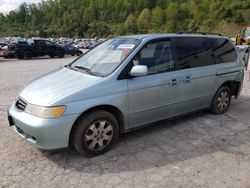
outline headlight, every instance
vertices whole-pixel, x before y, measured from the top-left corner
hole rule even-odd
[[[62,116],[65,111],[66,107],[64,106],[49,107],[37,106],[38,105],[27,104],[25,111],[26,112],[35,116],[42,118],[57,118]]]

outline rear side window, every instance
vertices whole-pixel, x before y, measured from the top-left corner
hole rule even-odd
[[[177,61],[178,70],[179,69],[192,68],[209,65],[214,64],[214,59],[210,42],[204,37],[175,37],[177,38],[173,38],[174,50],[175,57]]]
[[[233,45],[228,39],[222,38],[210,38],[207,40],[209,40],[212,46],[214,56],[216,64],[221,63],[233,62],[237,60],[237,54],[235,49]]]
[[[45,45],[45,41],[41,40],[37,40],[36,43],[36,44],[40,46],[44,46]]]
[[[50,41],[45,41],[45,44],[48,46],[52,46],[54,44]]]

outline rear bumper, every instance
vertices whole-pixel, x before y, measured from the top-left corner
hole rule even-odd
[[[29,143],[40,149],[49,150],[58,149],[68,147],[69,141],[70,132],[73,125],[78,115],[69,115],[58,118],[49,119],[41,118],[36,117],[25,112],[18,112],[15,108],[13,104],[9,111],[9,115],[13,118],[14,130],[24,139]]]
[[[238,98],[242,90],[243,86],[244,77],[245,75],[244,69],[243,67],[242,74],[240,74],[241,78],[240,79],[240,85],[238,90],[237,97]]]

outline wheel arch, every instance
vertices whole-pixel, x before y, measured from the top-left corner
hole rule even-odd
[[[24,49],[23,52],[23,54],[28,51],[32,53],[33,54],[34,53],[32,49]]]
[[[90,113],[91,113],[91,111],[99,110],[103,110],[108,112],[112,114],[117,119],[119,126],[119,133],[121,133],[125,132],[125,125],[124,116],[122,112],[116,107],[112,105],[100,105],[91,108],[81,113],[75,121],[71,129],[69,137],[69,145],[71,145],[72,141],[72,136],[77,123],[85,114]]]
[[[241,83],[242,82],[236,81],[229,80],[229,81],[224,82],[219,88],[223,87],[221,86],[226,86],[230,88],[232,96],[235,96],[236,99],[238,96]]]
[[[63,52],[65,55],[65,49],[63,48],[57,48],[55,51],[57,54],[61,52]]]

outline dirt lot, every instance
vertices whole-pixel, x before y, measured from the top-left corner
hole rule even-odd
[[[0,187],[83,187],[166,187],[250,187],[250,76],[248,71],[245,75],[244,86],[239,100],[233,100],[233,104],[227,113],[223,115],[213,115],[206,111],[183,118],[169,122],[165,121],[137,131],[121,136],[116,147],[106,154],[91,159],[80,156],[77,152],[71,149],[50,152],[38,150],[21,139],[7,123],[6,112],[22,87],[36,77],[54,69],[59,68],[61,64],[66,64],[73,60],[73,56],[62,59],[55,59],[41,58],[27,61],[14,59],[6,60],[0,58]]]

